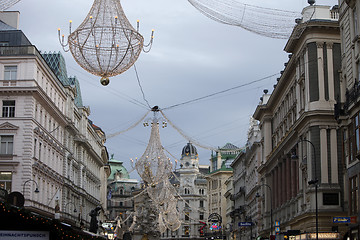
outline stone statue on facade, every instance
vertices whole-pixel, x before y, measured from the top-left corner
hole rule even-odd
[[[97,217],[99,214],[99,210],[100,212],[101,208],[102,207],[98,206],[94,209],[90,211],[89,215],[91,218],[90,222],[90,226],[89,231],[93,233],[97,233],[98,227],[98,222]]]

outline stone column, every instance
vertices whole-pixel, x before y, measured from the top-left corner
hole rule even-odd
[[[327,50],[327,61],[328,79],[328,83],[329,97],[329,101],[335,101],[334,81],[333,58],[333,43],[328,43],[326,44]]]
[[[276,168],[275,166],[274,173],[274,186],[276,186],[274,190],[274,207],[276,208],[279,204],[279,189],[280,187],[278,183],[279,183],[278,169],[278,165]]]
[[[323,128],[320,128],[320,166],[317,165],[317,169],[315,170],[321,170],[321,183],[328,183],[328,154],[327,149],[328,151],[327,144],[327,129]],[[318,176],[317,176],[318,178],[320,177]]]
[[[285,165],[283,161],[280,165],[280,180],[281,190],[280,195],[281,193],[281,198],[280,205],[284,203],[285,202],[286,192],[285,188],[286,186],[285,181],[286,183],[285,174]]]
[[[290,189],[291,193],[290,194],[291,198],[294,198],[296,194],[295,195],[296,189],[296,173],[295,175],[296,170],[295,163],[296,165],[296,161],[297,160],[293,159],[288,160],[290,161],[290,173],[289,171],[290,177]]]
[[[265,158],[271,153],[272,149],[272,141],[271,124],[271,119],[268,115],[268,117],[264,118],[263,128],[264,136],[264,156]]]
[[[331,153],[330,157],[331,163],[331,179],[332,183],[339,183],[338,174],[338,161],[337,142],[337,134],[336,129],[331,129],[330,132],[330,145]]]
[[[291,159],[292,158],[288,157],[285,159],[286,165],[286,196],[286,201],[289,201],[291,199],[292,195],[292,188],[291,179],[292,181],[291,172]]]
[[[318,42],[316,43],[317,47],[317,53],[318,59],[317,58],[318,69],[318,75],[319,93],[319,101],[325,101],[325,93],[324,74],[324,64],[323,47],[324,43],[322,42]]]

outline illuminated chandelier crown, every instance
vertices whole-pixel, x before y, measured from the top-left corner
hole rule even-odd
[[[144,47],[144,38],[138,31],[139,27],[139,20],[137,26],[137,30],[135,30],[126,17],[122,8],[119,0],[95,0],[87,16],[77,29],[73,32],[71,32],[72,21],[70,21],[68,41],[64,43],[64,35],[60,36],[60,29],[58,29],[59,39],[65,51],[70,50],[74,58],[79,65],[87,71],[95,75],[102,77],[101,83],[106,86],[109,82],[108,78],[122,73],[131,67],[135,62],[144,48],[149,47],[148,51],[150,50],[153,38],[153,31],[152,33],[150,43]]]

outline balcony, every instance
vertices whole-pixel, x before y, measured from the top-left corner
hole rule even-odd
[[[347,89],[345,94],[346,98],[346,100],[341,109],[341,103],[339,103],[335,104],[335,118],[339,117],[339,116],[347,114],[350,109],[351,109],[353,104],[355,104],[359,102],[360,90],[360,85],[357,81],[351,89]]]

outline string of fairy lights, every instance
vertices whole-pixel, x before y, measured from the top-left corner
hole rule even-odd
[[[118,0],[94,0],[94,3],[87,16],[75,31],[71,30],[72,20],[69,26],[69,35],[66,40],[58,28],[58,36],[61,45],[65,51],[70,51],[78,64],[84,69],[92,74],[101,77],[101,84],[105,86],[109,84],[109,77],[115,76],[124,72],[134,65],[134,67],[139,87],[145,104],[130,100],[143,107],[151,108],[143,90],[136,67],[134,64],[142,51],[148,52],[151,48],[153,39],[153,30],[149,44],[144,45],[144,38],[139,32],[139,24],[136,30],[129,22]],[[222,150],[201,143],[190,137],[166,116],[162,111],[195,102],[273,77],[277,74],[225,90],[171,106],[163,109],[157,108],[150,109],[155,114],[150,122],[144,122],[144,126],[151,126],[151,132],[148,144],[142,156],[138,159],[132,160],[132,165],[144,182],[144,188],[139,194],[127,199],[128,201],[145,194],[153,201],[159,213],[158,217],[159,231],[164,232],[167,228],[175,232],[181,225],[180,215],[177,206],[179,200],[187,202],[170,182],[171,177],[177,178],[173,171],[174,165],[169,157],[165,154],[165,150],[161,143],[159,129],[161,122],[164,128],[168,123],[184,138],[199,147],[217,152]],[[300,18],[302,14],[295,12],[261,7],[242,3],[235,0],[188,0],[190,4],[206,16],[218,22],[229,25],[237,26],[259,35],[272,38],[288,39],[295,26],[295,19]],[[149,110],[145,115],[125,130],[109,135],[109,139],[137,127],[147,117]],[[15,4],[20,0],[0,0],[0,12]],[[27,219],[31,218],[35,221],[43,221],[47,223],[49,219],[41,219],[20,213],[20,217]],[[55,226],[60,235],[61,239],[67,238],[68,234],[59,227]],[[200,209],[189,204],[193,211],[200,211]],[[126,221],[135,214],[131,213],[127,216]],[[159,118],[158,113],[162,114],[163,121]],[[239,151],[242,149],[232,149],[228,151]],[[190,218],[189,213],[183,212]],[[77,239],[82,239],[79,234]],[[72,236],[68,238],[76,238]]]
[[[276,9],[261,7],[243,3],[236,0],[188,0],[196,9],[206,16],[218,22],[229,25],[237,26],[259,35],[271,38],[288,39],[295,25],[295,19],[302,17],[299,12]]]

